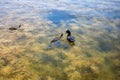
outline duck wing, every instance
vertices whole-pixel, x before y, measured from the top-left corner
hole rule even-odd
[[[73,36],[68,36],[67,38],[70,42],[74,42],[75,41],[75,37]]]

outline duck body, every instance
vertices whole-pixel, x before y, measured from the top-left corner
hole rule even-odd
[[[12,28],[9,28],[9,30],[16,30],[18,29],[14,27],[10,27]]]
[[[61,37],[55,37],[52,41],[51,39],[51,43],[53,43],[61,39],[59,38]]]
[[[24,24],[21,24],[17,27],[12,27],[8,29],[10,30],[17,30]]]
[[[75,40],[74,36],[67,36],[67,40],[70,42],[75,42]]]
[[[71,45],[75,45],[75,37],[71,35],[71,34],[70,30],[68,30],[65,32],[69,35],[67,35],[67,40],[70,44]]]
[[[60,36],[61,37],[56,37],[53,39],[52,39],[50,43],[52,43],[56,42],[61,39],[62,35],[63,37],[63,32]]]

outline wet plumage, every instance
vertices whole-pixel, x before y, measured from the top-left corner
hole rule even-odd
[[[70,30],[66,30],[67,35],[67,39],[70,44],[71,45],[75,45],[75,37],[71,35],[71,34]]]

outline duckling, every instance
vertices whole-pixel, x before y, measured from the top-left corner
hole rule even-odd
[[[70,44],[71,45],[75,45],[75,39],[73,35],[72,37],[70,30],[66,30],[66,32],[68,35],[67,36],[67,40]]]
[[[62,32],[61,35],[59,37],[55,37],[53,40],[52,39],[50,43],[52,43],[56,42],[62,38],[63,34]]]
[[[19,28],[13,27],[9,28],[9,30],[16,30],[20,28],[20,27],[24,25],[22,24],[21,24],[17,27]]]

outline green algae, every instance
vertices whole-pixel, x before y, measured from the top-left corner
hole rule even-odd
[[[36,14],[40,12],[36,10],[37,8],[33,6],[32,5],[33,9],[30,14],[24,14],[24,10],[23,9],[23,13],[18,10],[16,10],[12,12],[10,10],[9,15],[2,16],[3,20],[3,22],[1,19],[0,26],[0,80],[119,80],[120,78],[120,39],[119,22],[120,22],[119,18],[111,21],[103,16],[99,16],[102,18],[96,17],[94,16],[92,19],[90,15],[81,15],[80,20],[78,15],[78,22],[77,20],[73,20],[73,24],[71,20],[71,23],[67,24],[64,22],[61,23],[59,27],[52,23],[52,22],[41,19],[41,18]],[[75,40],[76,45],[74,47],[70,46],[66,39],[67,34],[64,34],[59,47],[53,44],[50,44],[50,42],[54,37],[60,35],[58,34],[63,33],[68,29],[69,29],[75,37],[76,41]],[[21,21],[24,25],[21,30],[12,31],[8,30],[10,26],[14,26],[20,24]],[[88,9],[94,11],[94,10],[87,8],[82,8],[80,12]],[[23,8],[26,4],[18,4]],[[3,26],[3,23],[7,23],[5,24]],[[1,27],[2,24],[3,27]],[[73,7],[76,5],[72,6]],[[42,13],[45,11],[41,12]]]
[[[105,32],[101,34],[96,34],[92,36],[87,34],[78,34],[74,28],[72,32],[76,39],[76,46],[72,47],[69,44],[66,39],[66,35],[63,36],[60,47],[49,48],[50,43],[50,41],[53,37],[54,35],[58,35],[58,29],[61,33],[63,28],[56,28],[56,32],[54,32],[55,34],[52,33],[48,31],[47,34],[43,31],[44,32],[38,32],[40,31],[36,30],[37,34],[33,34],[32,29],[30,32],[25,30],[12,32],[6,29],[0,30],[2,34],[4,30],[7,32],[5,33],[0,35],[1,39],[0,40],[0,79],[3,80],[34,80],[32,79],[39,80],[105,80],[103,79],[110,80],[118,80],[119,78],[119,58],[119,41],[116,37],[112,37],[112,38],[107,35],[109,34]],[[101,46],[100,45],[104,46],[103,48],[105,49],[100,51],[101,47]],[[117,32],[113,34],[118,34],[118,32]],[[108,49],[110,47],[113,47],[110,49]],[[108,46],[105,45],[111,44]],[[109,47],[108,48],[104,48],[105,47],[107,47]]]

